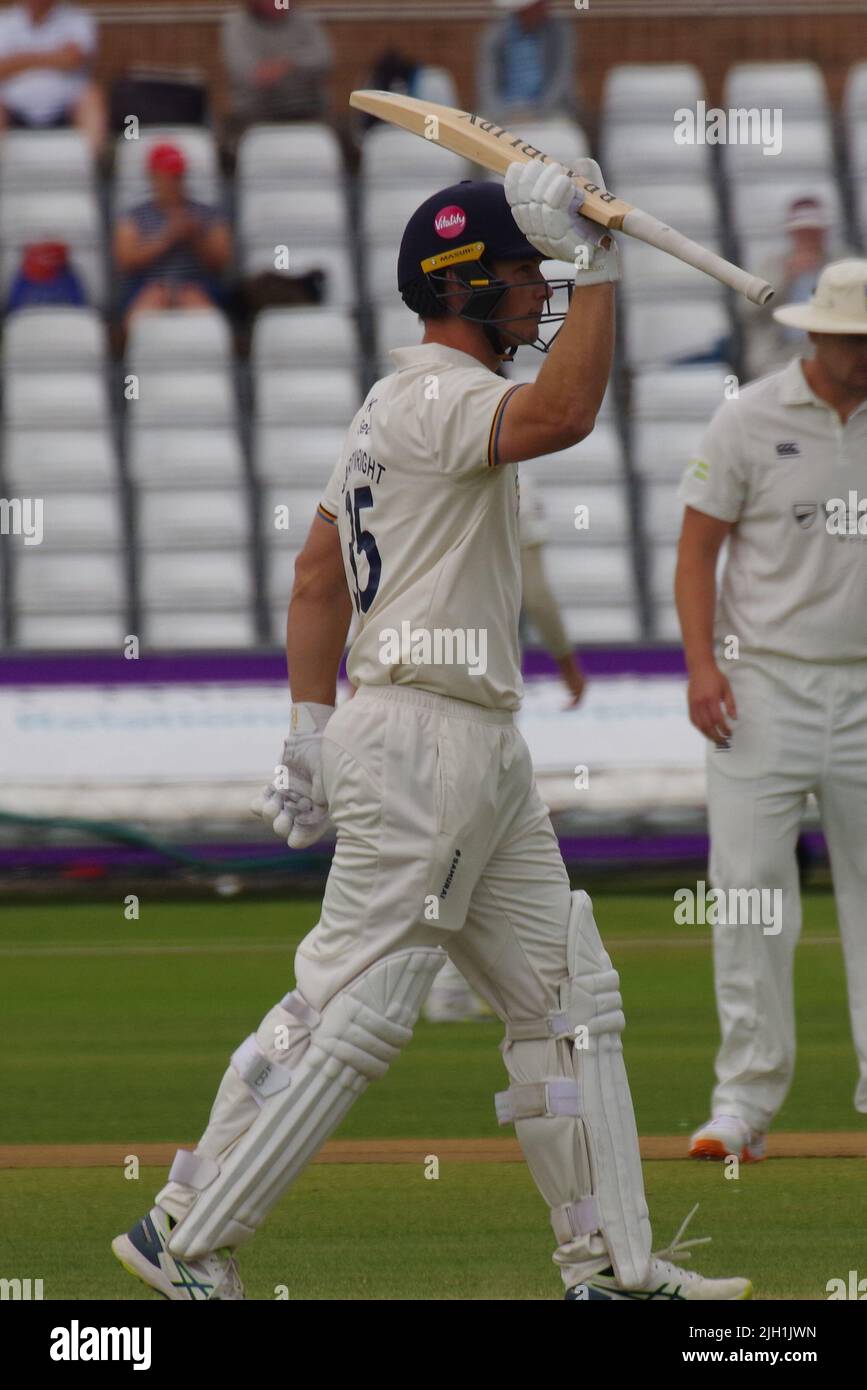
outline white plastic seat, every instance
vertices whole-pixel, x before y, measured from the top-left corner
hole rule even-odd
[[[325,186],[304,188],[302,197],[297,189],[254,186],[241,189],[238,210],[238,231],[241,241],[247,245],[269,241],[273,246],[287,245],[291,254],[296,242],[343,246],[348,237],[346,200],[341,189]]]
[[[834,173],[834,154],[830,122],[821,118],[799,120],[789,119],[782,122],[778,136],[780,144],[778,153],[765,154],[765,149],[774,147],[751,142],[729,142],[721,147],[723,174],[730,183],[740,179],[780,181],[802,178],[810,180],[815,176],[826,177]]]
[[[783,62],[733,64],[726,74],[722,104],[723,108],[780,108],[783,113],[783,122],[810,117],[827,117],[830,109],[827,90],[821,68],[814,62]]]
[[[212,206],[217,205],[220,199],[220,181],[216,141],[211,131],[202,127],[186,125],[182,126],[142,126],[139,139],[127,139],[120,135],[115,143],[114,203],[116,211],[122,212],[153,197],[152,187],[147,174],[147,162],[151,149],[158,144],[169,143],[181,148],[186,160],[185,190],[188,197]]]
[[[252,334],[251,361],[255,373],[268,368],[304,367],[319,365],[323,367],[355,368],[358,361],[358,342],[354,318],[344,310],[321,307],[299,308],[272,308],[261,311],[256,317]]]
[[[576,645],[595,643],[607,644],[637,642],[642,636],[638,609],[634,602],[625,602],[619,606],[588,603],[564,604],[560,610],[569,639]]]
[[[121,648],[127,629],[123,613],[90,613],[80,614],[51,612],[47,613],[19,613],[16,622],[16,646],[21,650],[98,650],[109,649],[116,652]]]
[[[11,372],[6,377],[4,391],[4,413],[8,424],[18,428],[104,428],[108,426],[110,416],[107,386],[102,373],[64,370],[53,373]]]
[[[102,242],[102,227],[99,205],[93,192],[86,189],[35,189],[29,187],[15,190],[14,195],[7,195],[0,200],[0,239],[6,245],[21,247],[28,243],[47,240],[64,242],[70,248],[99,246]]]
[[[345,438],[345,429],[341,427],[317,426],[302,427],[262,424],[255,430],[253,454],[255,475],[263,482],[288,482],[325,487],[341,454]]]
[[[166,372],[150,369],[139,374],[139,398],[127,403],[127,417],[131,427],[137,428],[143,425],[162,426],[185,423],[213,428],[234,426],[237,418],[237,403],[232,379],[227,371],[182,371]]]
[[[428,196],[449,185],[467,177],[467,162],[460,156],[438,145],[432,140],[421,139],[395,127],[381,124],[370,129],[362,141],[360,178],[368,196],[373,188],[389,184],[398,184],[409,178],[417,184],[428,185]]]
[[[567,604],[631,604],[634,600],[634,584],[631,553],[627,537],[618,547],[551,544],[545,549],[545,565],[551,588],[560,603]]]
[[[336,185],[342,180],[343,171],[340,146],[334,131],[327,125],[315,122],[299,122],[276,125],[260,125],[251,127],[243,133],[238,144],[236,174],[239,186],[251,187],[272,184],[307,188],[317,184]]]
[[[626,492],[617,479],[610,484],[589,484],[572,478],[559,485],[546,483],[539,489],[544,510],[546,535],[550,543],[572,544],[577,547],[603,545],[614,545],[628,539],[630,524]],[[586,512],[576,516],[576,507],[587,508]],[[575,525],[577,518],[581,523],[580,529]]]
[[[679,482],[675,480],[654,480],[648,482],[644,490],[642,511],[646,535],[653,540],[654,545],[676,544],[681,530],[684,511],[684,504],[678,497]]]
[[[567,167],[572,167],[577,159],[589,156],[592,152],[586,131],[577,122],[565,117],[554,117],[537,120],[521,121],[520,134],[524,143],[537,149],[550,158]]]
[[[301,549],[316,514],[324,486],[298,486],[293,478],[284,483],[278,482],[269,484],[262,489],[261,503],[262,535],[266,545],[279,551],[288,548],[294,551]],[[288,527],[285,522],[288,513]],[[279,517],[280,525],[275,524]]]
[[[107,428],[85,429],[19,429],[9,427],[5,432],[2,445],[6,486],[13,494],[28,495],[32,492],[40,495],[49,491],[114,485],[118,479],[118,466],[112,434]]]
[[[409,177],[397,185],[367,190],[362,202],[362,221],[365,238],[371,249],[377,245],[387,246],[394,253],[394,275],[396,280],[397,252],[406,226],[411,217],[424,202],[437,191],[437,184],[427,185]]]
[[[229,427],[152,426],[139,424],[129,431],[127,446],[127,464],[130,477],[141,486],[171,486],[214,485],[240,483],[244,470],[240,439],[236,429]]]
[[[332,307],[354,305],[358,298],[358,276],[354,261],[350,257],[348,245],[326,245],[310,243],[292,244],[289,253],[289,268],[287,273],[291,276],[302,276],[313,270],[324,271],[323,304]],[[262,239],[241,248],[241,265],[244,276],[275,271],[275,246],[286,244]]]
[[[858,221],[861,233],[862,240],[867,244],[867,179],[865,179],[861,185],[858,195]]]
[[[394,366],[387,354],[393,349],[421,345],[424,329],[416,314],[401,301],[379,307],[376,322],[377,343],[383,374],[394,370]]]
[[[707,421],[724,399],[727,380],[731,375],[731,368],[726,364],[710,364],[682,366],[647,370],[637,374],[632,381],[630,415],[637,421],[667,419],[695,419]]]
[[[423,65],[416,70],[413,93],[416,99],[452,107],[459,107],[458,93],[453,76],[447,68],[430,65]]]
[[[725,300],[726,288],[710,276],[680,260],[636,239],[625,236],[618,241],[622,277],[621,293],[624,300],[655,298],[660,301],[660,312],[666,312],[668,302],[675,296],[693,297],[697,295],[704,299]],[[703,235],[699,240],[710,250],[722,255],[723,247],[714,233]]]
[[[721,397],[705,419],[684,419],[645,420],[634,424],[632,440],[632,457],[636,473],[656,483],[679,483],[691,459],[697,458],[705,430],[714,411],[720,403]]]
[[[80,370],[88,368],[97,369],[104,367],[107,359],[107,341],[104,323],[93,309],[69,306],[23,308],[9,315],[4,324],[2,351],[3,372],[18,370],[37,372],[66,367]]]
[[[354,370],[343,369],[285,371],[269,370],[258,373],[254,383],[257,421],[290,424],[348,425],[361,404],[358,382]]]
[[[677,560],[677,547],[675,543],[665,544],[661,543],[653,546],[650,553],[650,582],[651,594],[657,604],[667,605],[673,601],[674,589],[674,582]]]
[[[4,135],[0,148],[0,193],[8,196],[22,188],[53,189],[64,187],[84,187],[94,182],[95,166],[90,144],[77,129],[53,130],[10,130]]]
[[[618,196],[690,237],[703,243],[706,238],[719,238],[723,229],[715,189],[709,178],[699,177],[688,183],[670,181],[664,177],[649,181],[644,174],[639,173],[612,184]],[[646,245],[623,234],[618,239],[618,247]],[[664,253],[656,251],[657,256],[664,257]]]
[[[100,551],[67,553],[42,547],[22,547],[14,557],[16,607],[19,612],[96,612],[123,613],[126,604],[127,586],[124,554],[120,552]]]
[[[601,112],[603,128],[616,121],[630,123],[641,121],[671,121],[677,109],[686,107],[692,110],[705,95],[704,79],[699,69],[691,63],[624,63],[608,67],[603,86]]]
[[[857,181],[867,178],[867,112],[859,120],[850,122],[848,139],[849,157],[849,165],[852,176]]]
[[[233,348],[230,328],[225,316],[215,309],[204,308],[193,310],[164,310],[156,312],[143,312],[134,316],[130,327],[126,355],[126,370],[133,372],[144,370],[173,371],[179,368],[228,368],[233,360]]]
[[[709,354],[730,338],[731,326],[726,307],[717,298],[693,299],[683,302],[667,301],[661,311],[660,305],[651,301],[631,300],[623,304],[625,325],[624,338],[626,360],[633,367],[643,367],[669,362],[688,357]]]
[[[643,179],[655,176],[661,181],[691,183],[708,179],[710,172],[709,150],[707,144],[676,144],[674,122],[670,120],[656,123],[643,122],[614,124],[604,132],[601,164],[607,185],[621,196],[620,189],[626,178]]]
[[[536,482],[564,485],[571,484],[576,491],[589,484],[621,481],[623,474],[623,460],[620,439],[612,423],[598,421],[592,433],[579,443],[557,453],[537,458],[520,464],[521,476],[525,472]]]
[[[199,649],[244,648],[256,645],[255,617],[249,608],[232,611],[210,612],[150,612],[145,614],[143,624],[145,640],[152,649]]]
[[[224,549],[216,551],[143,551],[139,558],[139,589],[141,602],[146,611],[158,608],[200,610],[239,609],[251,604],[253,589],[250,558],[246,550]]]
[[[282,627],[285,635],[286,617],[286,610],[293,586],[295,560],[301,548],[300,544],[290,542],[289,537],[284,537],[282,544],[269,546],[265,559],[265,579],[268,602],[272,609],[282,610]]]
[[[119,494],[116,489],[70,492],[48,492],[44,499],[44,535],[43,546],[47,551],[87,548],[97,550],[113,550],[122,547],[124,536]]]
[[[240,548],[249,540],[250,518],[246,493],[240,489],[216,489],[199,486],[194,490],[142,488],[136,498],[137,532],[139,546],[155,550],[169,550],[185,546],[200,546],[208,549],[221,544]]]
[[[867,119],[867,61],[862,61],[849,66],[844,89],[842,106],[845,118],[849,123],[853,120]]]

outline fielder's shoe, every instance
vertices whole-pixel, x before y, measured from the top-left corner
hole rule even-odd
[[[230,1301],[243,1300],[245,1296],[235,1259],[227,1248],[195,1260],[180,1260],[172,1256],[166,1247],[175,1221],[159,1207],[154,1207],[148,1215],[134,1225],[128,1233],[116,1237],[112,1243],[112,1250],[126,1270],[160,1293],[165,1299],[200,1301],[215,1300]]]
[[[752,1295],[752,1285],[746,1278],[708,1279],[693,1271],[684,1269],[664,1258],[668,1255],[683,1254],[690,1246],[707,1242],[710,1238],[698,1238],[683,1242],[681,1238],[697,1207],[689,1213],[669,1247],[651,1256],[649,1278],[638,1288],[625,1288],[619,1284],[611,1267],[591,1276],[585,1282],[566,1291],[566,1301],[592,1301],[597,1300],[620,1301],[734,1301],[749,1300]]]
[[[767,1144],[766,1135],[753,1133],[743,1120],[736,1116],[720,1115],[714,1117],[694,1133],[690,1142],[689,1156],[693,1158],[720,1160],[732,1155],[737,1156],[741,1162],[758,1162],[765,1158]]]
[[[426,1021],[435,1023],[472,1021],[480,1019],[493,1019],[493,1013],[483,1001],[476,995],[451,961],[447,961],[435,978],[423,1007],[423,1016]]]

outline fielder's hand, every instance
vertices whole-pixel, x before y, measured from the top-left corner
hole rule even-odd
[[[616,247],[612,236],[600,225],[581,215],[580,210],[584,195],[559,164],[534,159],[528,163],[514,163],[509,166],[505,178],[505,192],[517,225],[527,238],[545,258],[573,263],[577,267],[576,286],[584,286],[620,280]],[[605,188],[598,164],[590,158],[576,160],[575,171],[585,178]]]
[[[290,734],[284,745],[281,762],[277,768],[274,780],[252,804],[251,809],[264,819],[272,821],[274,830],[281,838],[285,837],[290,848],[304,849],[322,838],[328,819],[328,809],[322,784],[321,767],[321,748],[322,732],[334,710],[333,706],[311,703],[293,704]]]

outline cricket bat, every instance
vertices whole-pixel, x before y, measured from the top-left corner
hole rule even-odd
[[[469,112],[389,92],[373,90],[355,90],[350,97],[350,105],[448,149],[493,172],[504,175],[512,161],[527,162],[535,158],[551,163],[549,156],[493,122]],[[733,264],[644,211],[619,198],[565,166],[565,171],[584,192],[581,214],[610,230],[619,231],[645,242],[715,278],[760,306],[766,303],[775,292],[770,284]]]

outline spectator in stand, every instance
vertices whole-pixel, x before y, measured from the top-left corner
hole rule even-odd
[[[135,313],[171,308],[196,309],[218,306],[221,296],[220,278],[231,258],[231,239],[228,224],[218,211],[187,197],[184,185],[186,162],[182,151],[171,143],[155,144],[148,156],[147,166],[153,189],[153,198],[131,209],[117,224],[113,251],[118,269],[128,277],[121,306],[126,328]]]
[[[326,83],[333,65],[333,53],[329,39],[319,21],[293,0],[290,8],[277,8],[274,0],[245,0],[243,8],[229,13],[224,20],[222,34],[222,54],[230,85],[230,107],[226,128],[226,144],[233,152],[245,128],[258,123],[325,119],[327,111]]]
[[[477,111],[507,126],[523,119],[536,119],[565,114],[577,119],[579,110],[575,72],[575,17],[551,16],[549,0],[494,0],[495,8],[503,13],[483,32],[477,62]]]
[[[807,349],[807,338],[803,331],[777,322],[772,315],[777,304],[805,304],[810,300],[822,269],[833,260],[855,257],[856,252],[840,243],[833,244],[830,233],[833,222],[822,200],[812,195],[804,195],[791,202],[785,227],[790,243],[786,248],[765,260],[756,272],[775,287],[774,299],[766,306],[761,308],[744,303],[739,305],[744,329],[745,364],[748,378],[752,379],[781,369]]]
[[[14,5],[0,13],[0,132],[9,129],[46,129],[76,126],[88,141],[96,158],[104,148],[107,126],[106,107],[101,91],[88,74],[97,49],[97,31],[93,18],[83,9],[49,0],[28,0],[22,4]]]
[[[6,308],[8,313],[27,308],[63,305],[84,306],[87,301],[80,279],[70,263],[67,245],[61,242],[43,242],[29,245],[24,248],[20,265],[10,286]]]

